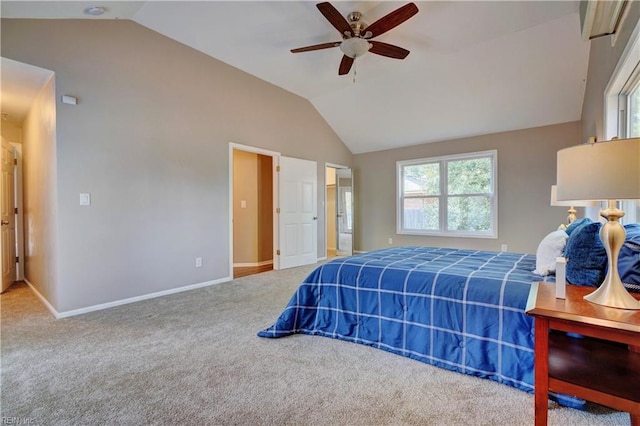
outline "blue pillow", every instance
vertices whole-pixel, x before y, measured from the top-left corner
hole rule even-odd
[[[592,222],[594,221],[587,217],[579,219],[578,219],[573,222],[567,227],[565,231],[569,236],[578,228],[590,223],[594,223]]]
[[[600,222],[583,221],[571,230],[571,234],[567,242],[564,255],[568,260],[566,271],[566,275],[567,281],[574,285],[593,286],[599,286],[603,281],[606,273],[607,263],[607,255],[600,238],[599,232],[602,225]]]
[[[640,292],[640,223],[634,223],[625,225],[626,237],[625,242],[621,248],[618,260],[618,271],[621,279],[626,288],[630,291]]]

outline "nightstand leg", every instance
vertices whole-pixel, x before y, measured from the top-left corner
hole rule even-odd
[[[640,414],[630,414],[630,422],[631,426],[640,426]]]
[[[535,389],[535,426],[546,426],[548,413],[548,395],[549,379],[548,375],[549,371],[548,364],[549,349],[548,345],[549,337],[549,320],[538,317],[535,320],[535,367],[534,371]]]

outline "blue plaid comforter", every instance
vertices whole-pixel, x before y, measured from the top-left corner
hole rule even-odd
[[[524,313],[531,283],[542,279],[531,272],[536,268],[534,255],[426,247],[394,247],[330,261],[316,268],[300,286],[281,315],[272,326],[258,333],[261,337],[282,337],[297,333],[326,336],[375,347],[440,367],[493,380],[533,393],[534,339],[533,318]],[[584,401],[569,398],[559,398],[563,405],[579,407]]]

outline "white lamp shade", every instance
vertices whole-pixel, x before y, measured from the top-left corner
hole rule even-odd
[[[596,205],[596,201],[582,200],[557,200],[557,185],[552,185],[551,190],[551,198],[550,205],[553,206],[581,207],[592,207]]]
[[[572,200],[609,200],[640,199],[640,138],[630,138],[575,146],[557,151],[557,199],[561,201]]]

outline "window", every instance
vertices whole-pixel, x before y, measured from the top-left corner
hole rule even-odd
[[[630,75],[626,75],[627,79],[623,87],[615,95],[618,99],[618,109],[617,113],[618,117],[618,132],[617,136],[624,138],[629,138],[640,137],[640,60],[636,64],[634,70]]]
[[[627,104],[626,125],[626,137],[631,138],[635,138],[640,137],[640,73],[636,73],[638,74],[633,82],[634,83],[626,95]],[[637,67],[640,68],[640,62]]]
[[[397,206],[397,233],[402,234],[497,238],[497,216],[496,175],[497,151],[492,151],[481,152],[459,155],[397,162],[398,195]]]
[[[640,21],[634,29],[605,91],[605,117],[604,121],[605,131],[605,139],[609,140],[614,137],[627,138],[640,137]],[[619,207],[625,212],[625,216],[621,219],[621,223],[631,223],[640,221],[640,203],[636,201],[622,201]]]

